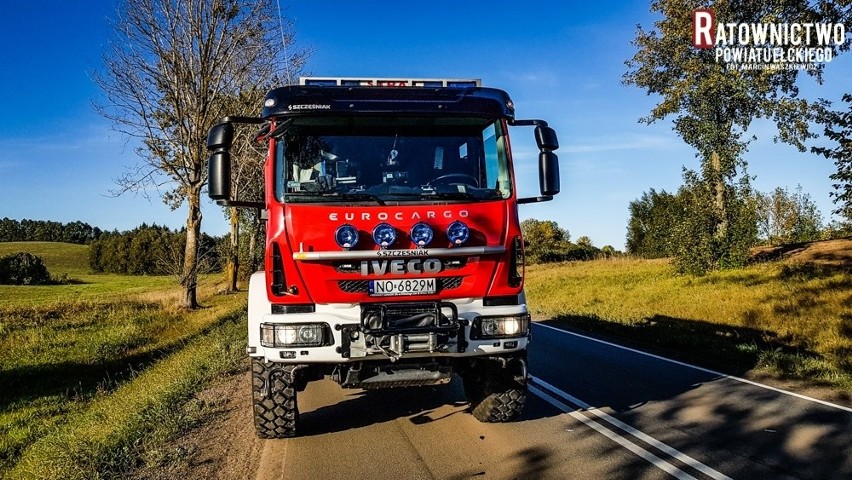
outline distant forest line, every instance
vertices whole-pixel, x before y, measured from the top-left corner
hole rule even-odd
[[[131,230],[123,231],[106,231],[80,221],[66,223],[40,220],[18,220],[3,218],[0,222],[0,242],[25,242],[29,241],[58,242],[89,245],[89,266],[94,272],[154,275],[177,275],[182,262],[186,235],[185,229],[174,230],[164,226],[143,224]],[[199,266],[200,272],[222,272],[222,250],[225,246],[227,236],[218,237],[202,234],[199,256],[202,262]]]

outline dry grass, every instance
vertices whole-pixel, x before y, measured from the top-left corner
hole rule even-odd
[[[88,267],[88,246],[43,242],[0,243],[0,255],[24,250],[42,257],[53,276],[66,276],[68,284],[44,286],[0,286],[0,478],[119,478],[133,459],[139,442],[152,441],[150,435],[170,435],[193,421],[180,406],[203,382],[231,368],[243,356],[245,295],[216,295],[221,288],[221,275],[207,275],[200,278],[198,296],[204,308],[190,312],[178,306],[183,293],[174,277],[92,274]]]
[[[740,369],[760,366],[777,374],[826,382],[852,390],[852,264],[846,259],[852,249],[852,240],[831,243],[818,242],[813,249],[802,246],[782,257],[784,261],[756,264],[744,269],[712,273],[703,277],[678,276],[666,260],[615,259],[528,267],[526,281],[528,301],[535,316],[560,319],[581,328],[623,335],[629,339],[661,346],[689,355],[718,357],[712,366]]]

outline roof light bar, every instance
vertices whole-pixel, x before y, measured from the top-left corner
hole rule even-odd
[[[380,87],[414,87],[437,88],[456,88],[481,87],[481,79],[434,79],[412,78],[369,78],[347,77],[300,77],[300,85],[309,86],[328,86],[363,87],[377,86]]]

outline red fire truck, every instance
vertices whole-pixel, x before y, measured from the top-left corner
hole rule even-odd
[[[530,320],[524,293],[524,246],[518,216],[518,204],[551,200],[559,191],[556,133],[542,120],[515,120],[514,106],[506,91],[482,87],[479,80],[447,79],[302,78],[300,84],[273,89],[266,96],[260,117],[225,117],[209,131],[209,196],[220,204],[259,208],[267,222],[265,268],[249,279],[248,352],[252,360],[253,406],[257,434],[264,438],[291,437],[298,433],[297,395],[309,382],[329,377],[343,387],[367,389],[447,384],[458,374],[474,417],[483,422],[509,422],[521,412],[525,401]],[[260,124],[257,138],[269,144],[264,166],[265,194],[260,203],[231,198],[230,149],[236,123]],[[533,126],[539,150],[540,197],[518,198],[508,132],[511,126]]]

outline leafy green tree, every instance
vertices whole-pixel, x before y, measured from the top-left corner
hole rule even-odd
[[[126,274],[149,275],[169,275],[180,276],[181,270],[183,247],[186,241],[186,230],[174,231],[162,226],[143,224],[133,230],[122,232],[114,231],[103,234],[96,240],[91,243],[89,260],[92,271]],[[221,271],[221,260],[218,251],[221,240],[202,233],[199,250],[199,272],[205,273],[217,271]]]
[[[686,171],[684,175],[685,184],[678,190],[678,200],[683,209],[683,216],[674,229],[674,263],[678,272],[696,275],[702,275],[711,270],[737,267],[747,263],[749,250],[757,242],[757,211],[755,197],[746,175],[734,185],[725,185],[725,194],[729,203],[726,211],[728,227],[725,237],[721,238],[715,235],[716,221],[713,197],[715,185],[702,179],[696,172]]]
[[[526,245],[525,250],[526,258],[529,263],[543,263],[562,260],[571,246],[570,241],[570,235],[568,231],[559,227],[556,221],[544,221],[531,218],[523,221],[521,227]]]
[[[683,218],[683,208],[677,196],[664,191],[658,192],[651,188],[648,192],[643,192],[642,196],[629,204],[629,217],[627,229],[626,247],[628,253],[646,258],[660,258],[674,255],[674,230]]]
[[[593,247],[593,243],[590,237],[584,235],[584,236],[579,237],[576,242],[577,245],[581,247]]]
[[[3,217],[5,218],[0,219],[0,241],[7,242],[19,241],[19,222],[16,221],[7,217]]]
[[[589,243],[584,241],[583,243],[571,244],[568,247],[558,260],[577,261],[581,261],[594,260],[600,256],[601,251]]]
[[[650,123],[674,116],[674,131],[696,151],[701,163],[698,177],[690,177],[687,182],[693,196],[699,193],[707,198],[696,198],[691,213],[705,215],[703,219],[689,219],[688,229],[701,234],[701,238],[679,237],[690,244],[677,244],[678,254],[703,255],[692,250],[712,245],[711,258],[698,262],[704,266],[736,266],[731,261],[748,258],[745,252],[733,250],[747,244],[738,236],[744,232],[731,233],[733,213],[749,200],[731,196],[742,192],[738,178],[745,179],[743,154],[752,138],[746,135],[753,119],[760,117],[772,120],[778,128],[776,139],[795,146],[803,152],[805,139],[815,136],[808,129],[814,111],[810,103],[799,97],[796,82],[799,71],[784,69],[742,70],[714,59],[714,49],[698,49],[691,44],[693,9],[706,6],[706,1],[654,0],[650,10],[662,16],[655,24],[655,30],[646,30],[639,26],[633,44],[638,50],[626,63],[628,70],[623,79],[625,84],[638,86],[661,100],[641,122]],[[812,4],[806,1],[768,0],[716,1],[712,6],[720,23],[802,23],[848,19],[849,6],[822,0]],[[824,64],[815,64],[816,68],[807,72],[821,82]],[[849,40],[840,47],[834,53],[849,48]]]
[[[837,207],[832,213],[840,215],[844,220],[847,228],[852,228],[852,94],[844,94],[841,100],[848,104],[848,111],[835,111],[825,110],[819,120],[825,125],[824,136],[837,145],[832,148],[824,147],[812,147],[813,151],[835,162],[837,171],[829,177],[835,182],[833,186],[834,190],[831,195]]]
[[[774,245],[780,244],[813,241],[821,238],[823,227],[822,216],[809,194],[803,192],[800,185],[792,195],[786,188],[778,187],[770,194],[757,193],[757,207],[759,236],[761,240]]]

